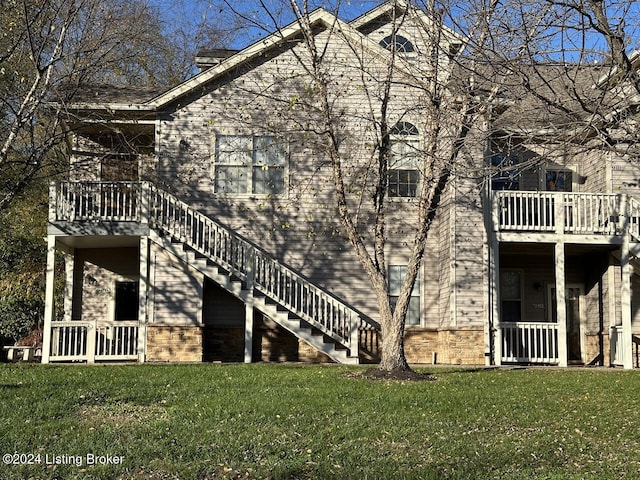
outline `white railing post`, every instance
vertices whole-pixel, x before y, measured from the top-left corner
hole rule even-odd
[[[354,312],[346,312],[349,314],[350,324],[349,342],[350,344],[350,357],[355,358],[359,358],[359,336],[361,320],[360,316]]]
[[[55,181],[51,181],[49,185],[49,194],[48,217],[49,222],[54,222],[58,219],[56,214],[58,206],[58,201],[57,190]]]
[[[254,276],[255,260],[256,254],[255,249],[251,248],[248,252],[244,251],[245,259],[245,286],[247,293],[245,300],[245,330],[244,363],[252,363],[253,343],[254,304],[253,290],[254,288]]]
[[[87,325],[86,332],[87,337],[86,340],[86,353],[87,363],[95,363],[96,349],[96,338],[98,331],[97,322],[93,321]]]

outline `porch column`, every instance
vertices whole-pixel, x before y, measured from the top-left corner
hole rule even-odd
[[[502,334],[500,318],[500,282],[499,247],[499,243],[496,239],[492,231],[489,252],[489,277],[490,313],[489,335],[493,334],[493,346],[494,364],[500,367],[502,352]]]
[[[73,296],[75,272],[75,253],[74,249],[70,249],[69,251],[64,253],[65,269],[64,299],[64,321],[72,321]]]
[[[626,194],[623,198],[623,206],[622,211],[624,212],[623,239],[621,250],[621,308],[622,332],[622,340],[623,344],[615,348],[622,348],[623,356],[623,369],[633,369],[633,348],[631,308],[631,270],[629,246],[630,242],[628,200]]]
[[[244,363],[252,363],[253,339],[253,312],[254,314],[253,306],[253,302],[249,302],[245,304],[245,338],[244,359]]]
[[[55,249],[56,237],[50,234],[47,238],[47,254],[46,277],[45,304],[43,332],[42,363],[50,363],[51,347],[52,322],[54,315],[54,291],[55,269]]]
[[[245,322],[244,333],[245,331],[244,363],[252,363],[253,337],[254,297],[253,298],[254,280],[255,251],[251,251],[246,253],[248,256],[246,266],[245,291],[246,295],[244,300],[245,306]]]
[[[142,363],[145,361],[146,353],[146,330],[147,318],[146,318],[149,283],[149,238],[141,235],[139,246],[139,290],[138,333],[137,351],[138,355],[138,361]]]
[[[568,365],[567,329],[565,290],[565,245],[561,240],[555,244],[555,276],[556,298],[557,325],[558,327],[558,352],[559,366],[564,367]]]

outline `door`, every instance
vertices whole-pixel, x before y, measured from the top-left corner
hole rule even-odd
[[[567,285],[565,292],[566,315],[567,323],[567,347],[568,361],[583,361],[582,356],[582,349],[581,310],[580,308],[581,304],[580,300],[583,294],[583,287],[579,285]],[[550,313],[549,317],[553,323],[557,323],[557,316],[556,303],[557,303],[555,286],[549,284],[549,299],[548,306]]]

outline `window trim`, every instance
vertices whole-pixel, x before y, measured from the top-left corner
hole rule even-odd
[[[545,166],[541,170],[541,190],[549,192],[572,192],[576,191],[576,178],[577,174],[576,170],[571,168],[568,166],[558,166],[552,165],[550,166]],[[570,190],[556,190],[558,189],[550,190],[548,187],[548,182],[547,177],[549,173],[562,173],[566,175],[568,172],[570,175]],[[565,179],[565,188],[566,186],[566,177]]]
[[[227,197],[234,198],[267,198],[272,197],[287,198],[289,191],[289,164],[290,154],[289,143],[287,138],[269,134],[234,134],[218,133],[213,136],[213,154],[211,157],[211,168],[210,172],[212,193],[217,197],[223,198]],[[277,145],[281,150],[283,156],[281,168],[282,168],[282,191],[274,193],[269,192],[265,193],[257,193],[253,191],[254,174],[254,170],[261,165],[257,163],[256,159],[258,150],[257,146],[259,139],[269,138],[274,140]],[[219,156],[221,152],[219,144],[220,138],[233,137],[251,139],[251,158],[250,163],[246,164],[236,163],[219,163]],[[246,169],[246,191],[242,192],[224,192],[216,191],[217,169],[219,165],[236,166],[242,167]],[[273,165],[276,169],[281,165]]]
[[[394,52],[406,55],[407,57],[411,57],[416,56],[418,52],[413,42],[412,42],[406,37],[402,35],[397,32],[392,32],[392,33],[384,37],[378,42],[380,46],[392,52],[392,46],[396,47]]]
[[[421,141],[419,130],[412,123],[405,121],[399,121],[389,130],[389,162],[386,182],[387,184],[387,197],[392,200],[405,199],[415,199],[419,197],[420,193],[421,179],[420,170],[418,167],[418,152],[420,151]],[[415,184],[415,193],[411,195],[392,194],[391,187],[391,180],[392,172],[411,172],[416,171],[417,180]],[[404,144],[411,148],[415,149],[416,153],[412,158],[407,155],[403,157],[394,160],[394,144]],[[400,182],[395,183],[396,191],[400,192]],[[393,168],[395,163],[403,168]],[[414,183],[407,183],[408,190]],[[416,168],[408,168],[412,166]]]

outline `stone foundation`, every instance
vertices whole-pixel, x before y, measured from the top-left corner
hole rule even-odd
[[[245,340],[244,331],[244,327],[205,326],[203,333],[203,360],[206,362],[244,362],[244,357]]]
[[[294,361],[299,361],[299,342],[298,338],[269,318],[256,318],[254,326],[254,343],[258,341],[260,356],[258,357],[254,356],[253,361],[275,362]]]
[[[146,361],[151,362],[201,362],[203,359],[203,340],[202,327],[198,326],[178,326],[158,325],[148,324],[147,328]]]
[[[484,346],[484,328],[464,327],[453,328],[428,329],[420,328],[410,328],[405,331],[405,354],[409,363],[420,363],[429,364],[433,363],[433,354],[435,353],[436,363],[462,365],[485,365]]]

